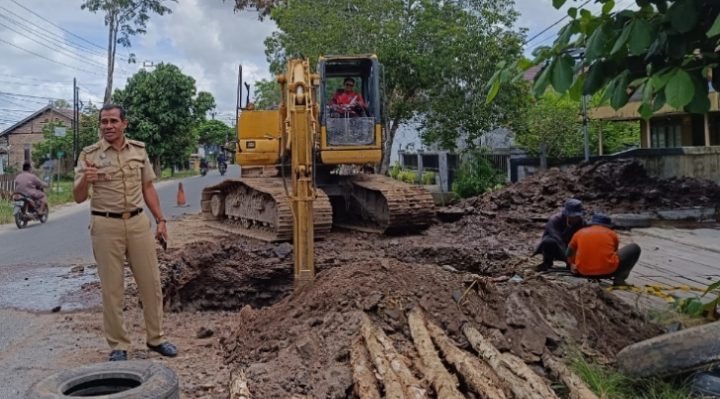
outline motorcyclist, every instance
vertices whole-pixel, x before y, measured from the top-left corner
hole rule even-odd
[[[203,169],[208,169],[208,163],[206,159],[204,158],[203,157],[200,161],[200,168]]]
[[[48,184],[44,182],[31,172],[32,167],[30,162],[25,162],[22,167],[23,171],[15,177],[15,191],[30,197],[35,201],[39,209],[35,209],[40,213],[44,213],[47,206],[47,198],[42,190],[48,187]]]
[[[355,80],[350,77],[346,77],[343,82],[344,89],[338,90],[331,100],[331,107],[334,112],[341,114],[346,114],[351,117],[365,116],[367,113],[367,106],[363,97],[359,94],[354,92]]]
[[[218,167],[223,166],[227,166],[226,159],[226,157],[223,151],[221,151],[217,157]]]

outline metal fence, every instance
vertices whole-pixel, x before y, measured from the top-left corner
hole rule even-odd
[[[14,180],[17,174],[5,174],[0,176],[0,198],[5,199],[9,198],[15,189],[15,184]]]

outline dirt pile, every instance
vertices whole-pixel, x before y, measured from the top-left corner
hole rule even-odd
[[[423,236],[392,238],[346,233],[334,233],[318,246],[319,273],[313,286],[292,295],[292,266],[284,255],[288,244],[267,244],[229,238],[219,243],[196,243],[171,255],[172,261],[163,266],[163,279],[172,309],[209,309],[233,306],[240,310],[235,324],[219,334],[228,364],[245,372],[254,397],[288,397],[294,393],[319,398],[352,398],[352,376],[350,364],[350,343],[358,336],[363,311],[387,334],[400,353],[408,359],[412,372],[422,379],[423,369],[416,364],[418,356],[408,328],[407,312],[419,305],[431,320],[438,325],[465,350],[472,351],[460,331],[462,323],[467,322],[479,330],[499,349],[512,352],[528,363],[537,363],[545,348],[556,349],[563,343],[575,344],[592,355],[610,359],[623,346],[657,334],[658,330],[597,286],[580,281],[571,283],[546,279],[531,272],[519,281],[500,275],[496,283],[483,277],[474,284],[468,280],[470,275],[426,259],[449,255],[442,251],[413,254],[409,249]],[[510,264],[517,263],[515,259],[508,257],[496,262]],[[454,301],[467,291],[459,307]]]
[[[465,210],[466,216],[456,222],[435,227],[435,235],[453,234],[465,243],[479,242],[482,249],[501,248],[514,253],[531,254],[539,233],[548,217],[561,209],[565,199],[573,197],[582,200],[587,212],[622,213],[643,212],[686,207],[715,207],[720,201],[720,186],[712,182],[690,178],[658,179],[650,176],[639,162],[632,160],[608,160],[586,164],[582,164],[563,170],[555,168],[537,174],[502,189],[463,201],[459,206]]]
[[[585,354],[611,361],[622,346],[659,334],[660,328],[647,322],[597,285],[583,280],[566,280],[539,275],[527,269],[532,262],[524,258],[531,253],[548,216],[560,209],[566,197],[582,198],[588,211],[623,212],[691,206],[714,206],[720,199],[719,186],[692,179],[657,180],[648,177],[640,164],[630,161],[611,161],[579,166],[567,171],[551,170],[501,190],[463,202],[466,215],[457,222],[436,225],[418,235],[387,237],[355,232],[333,231],[326,240],[316,243],[316,282],[297,293],[292,292],[292,245],[270,244],[234,237],[194,243],[162,255],[162,277],[169,310],[233,310],[238,312],[234,323],[219,334],[226,361],[233,369],[243,370],[254,397],[289,397],[294,394],[320,398],[352,398],[351,344],[359,335],[365,314],[384,332],[426,390],[432,391],[408,327],[407,313],[417,306],[466,352],[474,352],[461,330],[464,322],[478,330],[499,350],[513,354],[537,367],[544,350],[557,351],[564,343],[579,347]],[[461,388],[466,397],[475,397],[460,376]]]

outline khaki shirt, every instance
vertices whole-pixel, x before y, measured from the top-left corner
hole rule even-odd
[[[98,211],[122,213],[144,207],[144,201],[142,191],[143,183],[153,181],[156,177],[150,162],[143,142],[125,138],[123,146],[119,152],[103,139],[96,143],[83,149],[79,157],[77,166],[75,170],[75,186],[79,183],[83,176],[87,160],[98,169],[98,180],[91,185],[92,189],[90,206],[92,211]]]

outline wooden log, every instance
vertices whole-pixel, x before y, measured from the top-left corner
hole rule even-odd
[[[446,370],[436,351],[426,327],[425,326],[424,317],[419,308],[415,307],[409,312],[408,319],[409,328],[416,348],[423,363],[426,376],[430,381],[436,393],[439,398],[458,399],[464,399],[464,397],[457,388],[459,384],[457,378]]]
[[[381,378],[385,389],[385,398],[390,399],[406,399],[403,390],[403,386],[399,378],[390,366],[390,361],[385,357],[383,345],[378,340],[374,331],[375,329],[369,318],[365,315],[362,321],[361,332],[368,351],[377,371]]]
[[[361,399],[380,399],[381,397],[376,382],[375,374],[373,373],[366,348],[363,344],[363,337],[358,337],[352,341],[351,350],[351,363],[353,374],[354,390],[356,395]]]
[[[519,399],[559,399],[553,390],[546,384],[544,380],[533,371],[520,359],[509,353],[503,354],[487,340],[475,329],[467,323],[462,326],[462,331],[474,349],[479,353],[480,357],[488,363],[498,375],[502,379],[506,382],[515,396]]]
[[[428,330],[433,340],[440,350],[447,361],[454,366],[465,382],[473,391],[477,393],[484,399],[506,399],[505,391],[503,387],[503,383],[493,369],[486,363],[480,359],[458,348],[450,339],[441,328],[430,321],[426,320]]]
[[[362,325],[363,335],[374,362],[375,360],[375,355],[370,348],[370,340],[374,340],[380,345],[381,349],[380,353],[387,361],[390,369],[401,384],[404,396],[410,399],[423,399],[428,398],[427,392],[422,386],[419,381],[408,367],[409,361],[403,356],[399,354],[390,340],[381,329],[376,328],[368,316],[364,314]]]
[[[229,399],[253,399],[249,389],[248,384],[247,378],[243,370],[240,371],[231,375],[231,381],[229,389]]]
[[[569,392],[568,397],[570,399],[600,399],[597,395],[591,391],[587,385],[582,380],[582,379],[573,372],[562,362],[547,352],[542,355],[543,364],[550,370],[552,375],[563,383],[567,388]]]

